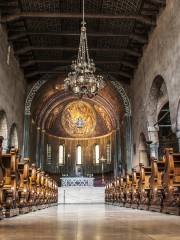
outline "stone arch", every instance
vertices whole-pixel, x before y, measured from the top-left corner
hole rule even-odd
[[[148,133],[149,141],[151,142],[150,147],[151,157],[153,157],[158,158],[159,140],[158,132],[159,130],[157,122],[158,120],[158,116],[163,106],[169,101],[168,92],[165,81],[161,75],[157,75],[153,81],[152,86],[151,86],[148,98],[147,106],[147,110],[146,115],[147,113],[147,119]]]
[[[10,136],[9,143],[9,147],[13,147],[12,146],[16,148],[14,149],[18,149],[19,145],[18,139],[17,128],[16,124],[14,123],[13,123],[10,130]]]
[[[0,136],[2,136],[4,138],[2,148],[3,146],[3,152],[7,152],[8,148],[8,125],[6,113],[2,110],[0,112]]]
[[[119,81],[118,81],[113,77],[109,75],[103,74],[105,78],[107,78],[108,81],[109,79],[111,83],[114,87],[118,93],[123,103],[124,108],[126,115],[131,116],[131,106],[129,98],[126,93],[123,87]],[[40,80],[35,83],[29,92],[29,93],[26,99],[25,106],[25,115],[30,115],[30,113],[32,102],[36,94],[39,90],[48,80],[48,75],[46,80],[46,77],[47,73],[45,76],[40,79]],[[61,67],[56,70],[64,69],[64,71],[67,71],[68,67]],[[53,78],[55,78],[58,76],[54,76],[53,74]],[[100,70],[99,68],[98,70]]]
[[[180,100],[179,100],[177,112],[177,116],[176,127],[177,131],[180,131]]]
[[[179,102],[177,112],[176,128],[176,135],[178,139],[179,151],[180,153],[180,99]]]
[[[164,80],[162,76],[161,75],[157,75],[153,81],[152,85],[150,89],[147,105],[147,116],[148,126],[155,126],[153,125],[157,122],[158,116],[158,115],[162,107],[169,101],[167,88]]]
[[[147,144],[145,135],[142,131],[140,134],[139,141],[138,151],[139,153],[139,163],[141,163],[145,165],[143,166],[147,166],[149,165],[148,154]]]

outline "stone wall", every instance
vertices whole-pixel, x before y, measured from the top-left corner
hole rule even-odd
[[[23,130],[24,118],[24,108],[26,89],[26,83],[24,79],[24,77],[19,67],[19,65],[13,54],[13,49],[11,48],[10,58],[9,65],[7,63],[8,44],[6,30],[2,27],[4,26],[0,25],[0,110],[2,110],[6,113],[8,125],[8,133],[10,133],[10,129],[13,123],[15,123],[17,127],[19,144],[20,148],[22,149]]]
[[[139,161],[139,156],[138,147],[139,143],[140,135],[143,131],[148,141],[148,119],[147,104],[149,100],[150,92],[151,87],[154,79],[159,75],[162,77],[166,85],[167,89],[170,107],[170,112],[173,132],[176,132],[177,136],[177,125],[178,107],[180,96],[180,0],[167,0],[167,6],[162,12],[157,21],[157,26],[151,34],[149,38],[149,44],[145,47],[143,56],[140,62],[133,81],[131,86],[132,90],[133,128],[134,156],[133,165],[137,165]]]

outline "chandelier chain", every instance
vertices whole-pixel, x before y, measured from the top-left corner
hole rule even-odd
[[[64,80],[65,88],[67,90],[69,90],[80,97],[84,96],[85,95],[89,97],[91,97],[95,96],[98,92],[98,91],[104,87],[104,84],[103,77],[99,75],[95,75],[95,71],[96,71],[95,65],[93,61],[93,59],[90,59],[87,39],[86,26],[84,10],[84,0],[83,1],[83,11],[82,22],[79,47],[78,52],[77,60],[72,61],[72,63],[71,67],[72,71],[68,73],[68,77]]]

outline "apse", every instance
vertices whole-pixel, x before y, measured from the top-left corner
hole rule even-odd
[[[64,76],[60,75],[44,83],[38,90],[34,96],[30,108],[30,114],[28,118],[29,127],[28,128],[30,133],[29,138],[29,155],[31,159],[48,172],[62,176],[76,176],[78,166],[83,176],[92,176],[96,178],[100,178],[102,173],[102,166],[101,159],[105,159],[104,170],[106,177],[109,178],[113,176],[115,167],[121,171],[126,171],[125,168],[127,166],[126,157],[126,121],[125,121],[127,106],[125,106],[122,97],[112,83],[106,79],[105,87],[95,96],[91,98],[87,96],[80,98],[74,95],[70,92],[64,89]],[[118,162],[117,157],[120,151],[123,156],[124,153],[124,162]],[[117,142],[117,136],[122,138],[122,142]],[[122,129],[120,132],[120,125]]]

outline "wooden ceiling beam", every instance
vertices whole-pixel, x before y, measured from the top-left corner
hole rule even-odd
[[[78,51],[78,47],[50,47],[30,46],[26,46],[28,47],[23,47],[17,50],[15,50],[15,55],[22,55],[28,53],[26,52],[35,51],[54,51]],[[89,51],[104,52],[122,52],[127,54],[130,55],[137,57],[141,57],[142,53],[136,51],[132,49],[124,48],[90,48]]]
[[[2,16],[1,19],[1,23],[7,23],[11,22],[16,21],[27,18],[50,18],[69,19],[80,19],[82,18],[82,14],[80,13],[63,13],[57,12],[59,13],[47,12],[18,12],[18,13],[10,15]],[[93,14],[87,13],[86,15],[86,19],[94,19],[117,20],[126,20],[130,21],[132,20],[140,22],[140,23],[152,26],[154,26],[156,25],[156,21],[155,21],[150,18],[145,17],[140,15],[134,14],[136,15],[117,15],[97,14]]]
[[[23,61],[23,63],[20,63],[20,65],[23,69],[24,68],[35,65],[36,64],[47,64],[45,63],[49,64],[53,63],[58,64],[69,65],[71,64],[71,60],[29,60],[27,61]],[[96,64],[120,64],[118,65],[122,64],[125,65],[126,63],[125,61],[115,61],[111,60],[107,61],[103,60],[99,61],[97,59]],[[133,65],[132,63],[132,66],[136,67],[135,66],[137,65]],[[130,63],[127,62],[127,64],[129,64],[130,66]]]
[[[68,37],[78,36],[79,38],[80,34],[81,33],[75,33],[71,32],[67,33],[62,33],[44,32],[27,32],[13,31],[14,33],[9,34],[8,40],[11,41],[15,41],[25,37],[32,36],[46,36],[61,37],[65,37],[70,36]],[[88,37],[122,37],[129,38],[143,44],[146,44],[148,40],[147,39],[144,35],[140,34],[120,34],[104,32],[105,33],[89,33],[88,31]]]
[[[0,8],[6,7],[5,8],[9,7],[10,8],[14,7],[18,7],[18,3],[16,2],[1,2],[0,4]]]
[[[35,71],[25,74],[25,78],[31,78],[38,75],[45,74],[64,74],[67,72],[63,71],[58,71],[58,70],[56,71]],[[133,75],[123,71],[109,71],[105,72],[101,71],[102,72],[98,71],[97,72],[104,74],[102,73],[107,74],[114,74],[119,75],[130,79],[134,76]]]
[[[166,0],[146,0],[147,3],[152,4],[159,7],[160,6],[165,7],[166,5]]]

